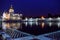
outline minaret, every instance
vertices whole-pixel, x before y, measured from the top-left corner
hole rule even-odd
[[[9,10],[9,13],[14,13],[14,8],[13,10],[12,4]]]

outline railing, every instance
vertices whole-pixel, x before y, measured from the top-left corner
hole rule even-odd
[[[29,36],[29,34],[26,34],[13,29],[7,29],[6,32],[10,37],[11,35],[11,38],[18,38],[22,37]]]

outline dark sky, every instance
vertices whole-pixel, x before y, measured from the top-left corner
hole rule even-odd
[[[5,10],[6,12],[10,7],[11,3],[12,4],[15,10],[15,12],[22,12],[24,14],[22,15],[31,16],[38,16],[45,15],[45,16],[49,13],[54,14],[52,15],[57,14],[59,14],[60,12],[60,1],[58,0],[0,0],[0,11],[4,12],[3,11]]]

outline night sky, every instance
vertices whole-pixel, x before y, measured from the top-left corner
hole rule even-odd
[[[60,1],[58,0],[0,0],[0,10],[1,12],[6,11],[9,9],[11,4],[12,4],[15,10],[15,12],[21,12],[23,15],[28,16],[39,16],[44,15],[45,16],[49,13],[53,14],[51,15],[58,14],[60,13]]]

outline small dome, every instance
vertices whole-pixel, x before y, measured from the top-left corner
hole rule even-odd
[[[12,6],[12,4],[9,10],[10,14],[12,12],[14,12],[14,10]]]

